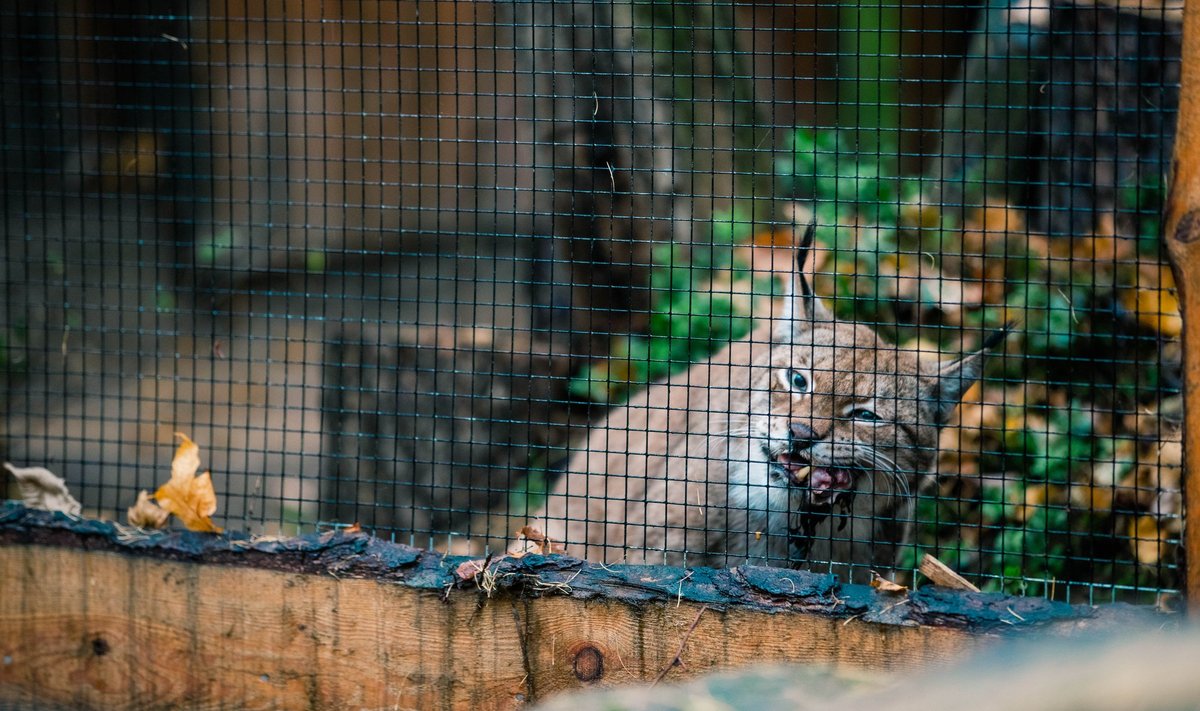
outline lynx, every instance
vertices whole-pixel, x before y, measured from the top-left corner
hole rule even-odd
[[[947,362],[934,354],[886,344],[868,326],[836,320],[811,290],[804,268],[814,236],[810,225],[800,245],[783,316],[681,374],[647,388],[592,429],[584,447],[573,454],[533,523],[571,554],[602,562],[727,566],[746,562],[845,571],[888,570],[911,537],[915,490],[935,461],[939,429],[947,422],[965,392],[980,376],[985,354],[1005,337],[1006,329],[990,335],[980,350]]]

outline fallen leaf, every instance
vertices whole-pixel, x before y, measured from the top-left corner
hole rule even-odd
[[[942,211],[936,206],[922,201],[920,202],[909,202],[903,203],[900,209],[900,222],[903,226],[930,229],[936,229],[942,225]]]
[[[905,593],[909,590],[907,587],[886,579],[881,576],[876,572],[872,570],[872,579],[870,583],[871,587],[876,589],[883,593],[896,594]]]
[[[63,513],[77,517],[81,511],[81,504],[73,498],[66,486],[65,481],[47,469],[39,467],[18,468],[7,462],[3,465],[16,479],[24,505],[29,508]]]
[[[473,579],[485,570],[486,559],[474,559],[465,561],[457,566],[455,570],[455,575],[459,580],[464,582]]]
[[[1168,338],[1178,337],[1182,332],[1182,321],[1179,302],[1175,292],[1173,277],[1168,267],[1163,266],[1155,270],[1139,270],[1138,281],[1134,288],[1122,289],[1121,302],[1123,307],[1134,314],[1139,323]]]
[[[1028,521],[1040,511],[1046,509],[1050,502],[1058,501],[1060,492],[1058,488],[1042,484],[1028,486],[1023,492],[1015,491],[1010,494],[1013,505],[1010,514],[1013,520],[1024,523]]]
[[[127,520],[130,525],[140,528],[157,529],[164,528],[167,524],[170,513],[156,504],[151,498],[149,492],[142,490],[139,494],[135,505],[127,509]]]
[[[528,545],[522,544],[522,548],[519,552],[523,554],[532,552],[541,555],[547,555],[563,553],[564,549],[562,544],[552,541],[539,530],[531,526],[524,526],[518,532],[518,542],[526,541]]]
[[[1138,562],[1144,565],[1151,566],[1157,565],[1167,552],[1171,543],[1166,530],[1159,525],[1159,521],[1153,516],[1140,516],[1129,521],[1129,530],[1130,544]]]
[[[1003,252],[1010,235],[1027,237],[1033,252],[1037,249],[1033,235],[1025,235],[1024,217],[1020,210],[1007,204],[990,202],[972,213],[966,220],[963,233],[963,244],[966,252],[978,254],[989,252]]]
[[[195,472],[200,467],[199,446],[183,433],[175,433],[182,441],[172,462],[172,472],[170,480],[158,489],[155,496],[161,507],[179,518],[189,530],[219,533],[222,529],[214,524],[210,517],[216,510],[216,497],[209,471],[195,477]]]

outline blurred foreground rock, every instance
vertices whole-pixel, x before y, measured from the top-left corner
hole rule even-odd
[[[682,686],[643,687],[564,696],[537,707],[541,711],[663,711],[676,710],[789,709],[793,711],[828,709],[875,711],[1009,711],[1065,711],[1072,710],[1105,711],[1169,711],[1200,708],[1200,677],[1194,673],[1195,661],[1200,658],[1200,633],[1139,632],[1134,634],[1065,640],[1055,639],[1006,643],[955,668],[911,678],[850,676],[844,672],[780,666],[710,676]]]

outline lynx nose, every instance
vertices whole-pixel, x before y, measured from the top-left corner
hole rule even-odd
[[[808,425],[798,422],[792,422],[789,427],[790,433],[790,441],[793,451],[802,451],[809,448],[820,439],[816,431]]]

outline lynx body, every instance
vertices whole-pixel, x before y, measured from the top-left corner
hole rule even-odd
[[[866,326],[834,320],[810,290],[802,268],[813,235],[811,227],[800,251],[786,315],[673,378],[652,386],[608,414],[573,456],[533,523],[572,554],[602,562],[727,566],[745,562],[848,571],[886,570],[894,564],[897,550],[911,538],[914,491],[935,460],[939,427],[946,422],[962,395],[980,375],[983,350],[953,361],[887,344]]]

